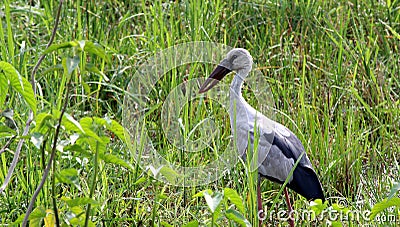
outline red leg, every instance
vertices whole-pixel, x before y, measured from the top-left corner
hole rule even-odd
[[[288,213],[289,217],[288,221],[290,226],[290,227],[294,227],[294,219],[292,214],[293,212],[292,206],[291,205],[289,196],[287,188],[285,186],[284,191],[284,195],[285,193],[286,202],[288,207],[289,215]]]
[[[262,206],[261,192],[260,185],[260,180],[258,180],[257,187],[257,196],[258,210],[259,226],[260,227],[261,227],[262,223],[262,219],[264,216],[264,212]]]

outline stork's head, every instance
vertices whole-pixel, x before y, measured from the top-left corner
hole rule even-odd
[[[229,73],[232,71],[236,71],[240,77],[244,79],[248,74],[251,70],[253,62],[252,56],[250,54],[246,49],[240,48],[235,48],[229,51],[225,59],[222,60],[207,79],[204,84],[200,87],[199,93],[203,93],[209,90],[213,87]]]

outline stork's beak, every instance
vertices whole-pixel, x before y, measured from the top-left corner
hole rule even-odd
[[[220,81],[229,73],[233,70],[231,70],[221,65],[218,65],[200,88],[199,93],[203,93],[208,91],[209,90],[213,87]]]

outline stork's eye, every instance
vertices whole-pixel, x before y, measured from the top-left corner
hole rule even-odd
[[[231,58],[231,62],[233,62],[238,56],[237,55],[233,55]]]

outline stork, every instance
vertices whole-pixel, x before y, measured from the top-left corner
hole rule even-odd
[[[207,92],[232,71],[236,72],[231,84],[229,93],[230,103],[229,114],[232,133],[235,135],[236,143],[242,159],[246,160],[246,153],[245,151],[247,147],[254,148],[255,133],[258,135],[257,147],[258,159],[258,169],[259,179],[257,185],[257,192],[258,210],[262,212],[262,206],[260,184],[260,180],[265,178],[277,183],[283,184],[288,177],[292,169],[295,168],[286,186],[304,197],[308,200],[313,200],[318,199],[325,200],[323,190],[321,184],[317,175],[313,169],[311,162],[305,153],[305,149],[301,142],[292,131],[283,125],[268,118],[249,105],[242,96],[241,89],[242,85],[252,68],[253,60],[251,55],[246,49],[238,48],[233,48],[213,71],[200,88],[199,93]],[[292,209],[286,187],[285,186],[284,191],[289,211],[289,224],[294,227],[294,221],[290,216]],[[259,223],[261,226],[261,219]],[[294,165],[298,162],[297,166]]]

